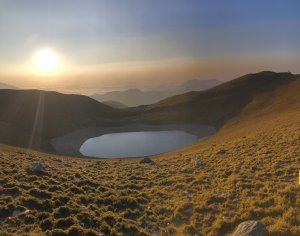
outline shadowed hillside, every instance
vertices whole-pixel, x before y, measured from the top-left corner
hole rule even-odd
[[[205,102],[196,104],[209,104],[208,94],[212,95],[211,99],[223,112],[227,110],[218,99],[224,98],[226,102],[232,101],[235,109],[229,107],[231,119],[224,123],[217,134],[208,139],[181,150],[153,157],[151,162],[143,162],[139,159],[105,160],[56,156],[0,145],[0,220],[3,234],[16,235],[62,235],[66,236],[77,235],[158,235],[162,236],[181,235],[215,235],[219,236],[230,235],[240,222],[248,220],[258,220],[266,225],[271,235],[280,236],[300,236],[300,204],[298,178],[300,166],[300,80],[289,74],[278,74],[265,72],[254,75],[248,75],[212,90],[201,93],[187,94],[166,100],[147,108],[149,113],[156,109],[166,109],[169,105],[174,109],[195,100],[196,95],[203,98]],[[44,164],[45,171],[41,174],[30,171],[34,161]],[[235,96],[227,98],[230,92],[236,91]],[[240,98],[243,102],[237,101],[233,98]]]
[[[123,109],[128,108],[126,105],[119,102],[114,101],[110,100],[108,101],[102,102],[102,103],[111,107],[119,109]]]
[[[51,150],[48,141],[52,138],[81,128],[102,125],[113,124],[115,119],[121,118],[125,112],[119,111],[85,96],[75,95],[67,95],[54,92],[50,92],[34,90],[0,90],[0,107],[1,111],[0,118],[0,127],[1,131],[0,138],[0,142],[3,143],[46,150]]]

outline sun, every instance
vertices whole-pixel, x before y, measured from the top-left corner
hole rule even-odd
[[[36,69],[40,72],[45,73],[51,73],[55,72],[55,71],[59,65],[59,59],[55,51],[49,48],[42,48],[44,49],[40,49],[35,53],[34,57],[34,61]]]

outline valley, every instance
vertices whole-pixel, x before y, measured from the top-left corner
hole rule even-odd
[[[118,110],[106,106],[82,96],[54,94],[45,92],[44,107],[45,114],[38,124],[45,124],[37,128],[41,145],[32,146],[36,151],[26,148],[32,127],[35,111],[38,106],[38,96],[41,92],[23,92],[5,107],[1,104],[2,111],[7,110],[1,116],[1,129],[7,133],[1,133],[0,164],[0,203],[1,235],[111,235],[231,235],[239,223],[248,220],[259,220],[266,225],[271,235],[300,235],[300,204],[298,178],[300,166],[300,76],[287,73],[263,72],[246,75],[205,91],[188,93],[169,98],[152,105]],[[181,149],[151,157],[150,162],[144,162],[142,158],[112,159],[100,159],[59,155],[51,146],[51,139],[94,127],[115,127],[136,124],[147,126],[163,125],[170,126],[196,124],[214,126],[218,130],[212,136]],[[30,171],[34,162],[41,163],[45,169],[41,174]],[[9,101],[9,93],[17,93],[13,91],[0,91],[1,101]],[[17,209],[22,213],[12,218],[12,213]],[[54,99],[60,100],[55,107],[50,104]],[[24,136],[18,136],[21,126]],[[78,136],[76,142],[80,143],[84,140]],[[86,139],[90,137],[89,130],[85,135]],[[21,114],[12,116],[7,114]],[[26,106],[21,105],[28,102]]]

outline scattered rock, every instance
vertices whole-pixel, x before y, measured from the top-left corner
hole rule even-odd
[[[198,167],[202,165],[202,161],[199,159],[192,159],[191,161],[194,166]]]
[[[32,166],[29,170],[29,172],[40,175],[43,174],[47,174],[47,172],[45,168],[42,164],[38,162],[34,162]]]
[[[209,236],[218,236],[218,233],[214,232],[210,232],[206,235]]]
[[[144,157],[143,160],[140,161],[140,163],[153,163],[153,161],[148,157]]]
[[[235,231],[232,235],[233,236],[268,236],[269,234],[268,230],[267,230],[265,225],[258,221],[251,220],[247,221],[240,223]]]
[[[21,209],[15,209],[14,211],[13,209],[12,216],[13,217],[15,217],[21,214],[22,213]]]
[[[220,149],[217,153],[217,154],[222,155],[226,154],[226,150],[224,149]]]
[[[11,217],[16,217],[22,214],[26,214],[30,212],[28,209],[23,209],[17,208],[13,210]]]
[[[8,182],[7,179],[1,178],[0,179],[0,185],[3,185],[7,183]]]
[[[218,198],[224,198],[224,199],[228,198],[228,194],[227,193],[223,193],[219,195],[218,194]]]
[[[225,214],[222,218],[224,222],[230,222],[231,218],[232,217],[230,217],[226,215]]]

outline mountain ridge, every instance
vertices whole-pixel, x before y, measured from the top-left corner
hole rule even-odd
[[[267,71],[256,73],[242,76],[207,90],[198,92],[190,92],[168,98],[151,105],[142,108],[144,113],[144,119],[153,122],[167,122],[167,113],[170,119],[169,122],[198,122],[221,127],[226,122],[237,114],[256,96],[263,93],[271,92],[282,86],[291,83],[300,76],[289,73],[279,73]]]
[[[189,92],[184,94],[171,97],[154,104],[131,108],[115,109],[83,95],[68,95],[55,92],[51,92],[36,90],[0,90],[0,109],[5,112],[0,113],[0,127],[3,131],[0,135],[0,142],[2,143],[52,152],[54,151],[51,145],[51,139],[55,138],[80,129],[94,127],[102,127],[130,124],[181,124],[185,123],[188,124],[195,123],[214,126],[219,129],[236,117],[255,99],[261,101],[261,106],[265,106],[266,98],[276,91],[280,88],[294,82],[300,76],[287,73],[263,72],[259,73],[246,75],[217,86],[213,88],[197,92]],[[252,113],[261,108],[252,106]],[[287,103],[290,103],[289,98],[285,98]],[[297,93],[294,88],[293,94]],[[295,87],[299,86],[298,82]]]

